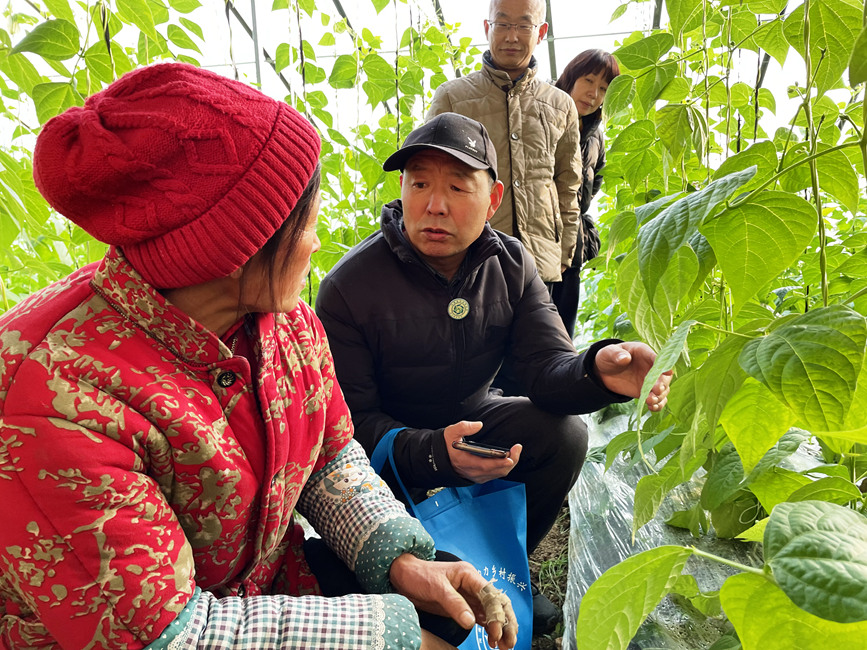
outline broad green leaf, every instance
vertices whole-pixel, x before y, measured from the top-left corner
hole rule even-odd
[[[305,61],[303,69],[304,69],[304,78],[306,84],[317,84],[326,80],[326,73],[323,69],[308,61]]]
[[[676,582],[672,589],[672,593],[678,594],[689,600],[691,604],[703,614],[710,617],[719,617],[721,613],[718,591],[704,592],[700,590],[696,579],[693,575],[683,574],[677,578]]]
[[[732,42],[738,44],[746,49],[750,49],[750,41],[749,37],[755,32],[758,26],[757,18],[754,12],[746,6],[743,6],[732,9],[732,13],[724,32],[726,36],[730,35]]]
[[[619,152],[638,152],[651,146],[656,140],[656,129],[653,122],[649,120],[639,120],[630,124],[620,132],[611,145],[609,151],[610,153]]]
[[[708,510],[714,510],[727,500],[732,498],[741,489],[744,473],[741,461],[732,443],[726,443],[713,460],[713,464],[708,473],[701,495],[701,505]]]
[[[372,0],[375,9],[377,14],[378,14],[389,4],[390,0]]]
[[[867,518],[854,511],[839,505],[817,501],[805,501],[797,503],[781,503],[771,513],[764,540],[764,557],[780,587],[796,605],[816,616],[840,623],[851,623],[867,620]]]
[[[133,24],[139,28],[143,34],[153,41],[160,42],[161,38],[155,28],[155,21],[151,6],[146,0],[117,0],[117,15],[125,22]]]
[[[820,188],[835,197],[851,211],[856,212],[860,196],[858,175],[843,151],[833,151],[817,158],[816,163],[818,171]],[[780,180],[781,186],[785,191],[794,192],[812,187],[809,165],[805,163],[799,165],[782,176]],[[785,157],[784,163],[786,167],[806,158],[807,153],[806,144],[798,147],[794,147]],[[820,142],[818,148],[819,153],[832,148],[828,144]]]
[[[857,486],[847,479],[839,477],[824,477],[800,488],[790,495],[789,502],[815,500],[843,505],[847,505],[853,501],[861,500],[863,496]]]
[[[720,417],[720,423],[736,448],[744,469],[748,474],[762,458],[789,429],[794,423],[794,415],[783,404],[778,401],[764,385],[752,378],[748,378],[727,403]]]
[[[77,54],[80,48],[80,36],[78,28],[72,23],[66,20],[54,19],[39,24],[22,39],[10,53],[15,54],[26,51],[37,54],[46,59],[57,60],[65,60]]]
[[[766,517],[756,522],[749,528],[738,535],[737,538],[741,540],[762,543],[764,538],[764,531],[769,521],[769,517]]]
[[[660,167],[661,163],[660,156],[652,149],[646,149],[628,154],[620,161],[624,177],[631,186],[636,189],[641,189],[648,180],[651,174]]]
[[[707,425],[707,418],[700,404],[698,404],[694,411],[691,423],[683,438],[680,451],[680,459],[681,471],[685,473],[690,459],[694,456],[699,449],[709,452],[713,444],[712,431]]]
[[[198,0],[168,0],[171,7],[180,13],[186,14],[190,13],[202,5]]]
[[[633,236],[637,229],[637,222],[635,213],[630,211],[621,211],[616,214],[609,226],[608,238],[608,242],[605,253],[607,264],[614,255],[617,247],[620,243],[629,239]]]
[[[170,14],[168,9],[162,0],[147,0],[149,6],[154,19],[154,24],[157,25],[163,24],[168,22],[170,18]]]
[[[823,93],[834,87],[847,67],[856,39],[862,29],[863,3],[859,0],[813,0],[810,4],[810,55],[816,82],[819,92]],[[800,4],[785,20],[784,32],[790,44],[804,57],[804,5]]]
[[[400,92],[405,95],[422,95],[424,91],[422,84],[424,76],[423,70],[419,67],[406,69],[400,76],[398,87]]]
[[[634,250],[624,258],[617,271],[616,283],[617,293],[624,308],[629,315],[634,327],[639,333],[642,339],[656,349],[665,342],[671,330],[669,319],[663,320],[658,313],[654,310],[639,272],[637,261],[637,254]]]
[[[75,18],[71,4],[68,0],[43,0],[43,1],[51,16],[75,24]]]
[[[178,47],[193,50],[201,54],[201,51],[184,29],[171,23],[167,28],[167,36],[168,40]]]
[[[204,40],[204,37],[202,29],[198,24],[189,19],[184,17],[180,17],[179,22],[188,30],[197,36],[200,40]]]
[[[858,37],[852,50],[849,62],[849,85],[854,87],[863,82],[867,81],[867,26],[865,26]]]
[[[275,71],[278,73],[288,67],[291,63],[292,52],[293,48],[289,45],[285,43],[280,43],[277,47],[275,53]]]
[[[576,635],[587,648],[604,648],[608,650],[625,650],[643,621],[675,584],[691,554],[689,549],[676,546],[662,546],[635,555],[609,569],[592,584],[582,599],[576,631]]]
[[[354,55],[348,55],[344,54],[337,57],[328,81],[332,87],[340,89],[353,88],[357,82],[359,72],[358,65],[358,61]]]
[[[634,77],[628,74],[624,73],[613,79],[609,85],[605,98],[604,109],[606,116],[610,117],[629,109],[636,92],[636,82]]]
[[[715,431],[719,420],[730,398],[739,389],[747,375],[738,363],[738,355],[749,339],[740,336],[729,336],[712,351],[697,372],[696,383],[696,400],[706,414],[709,431]]]
[[[351,147],[351,144],[349,142],[340,132],[333,129],[329,128],[328,133],[329,138],[344,147]]]
[[[663,107],[657,112],[656,119],[657,133],[675,160],[679,160],[686,151],[693,151],[697,158],[703,158],[707,137],[707,126],[703,115],[693,105],[675,104],[670,104]]]
[[[749,483],[749,489],[756,495],[766,512],[770,512],[778,505],[787,501],[799,489],[813,483],[810,479],[796,472],[780,467],[774,467],[758,475]]]
[[[787,0],[750,0],[744,3],[742,0],[721,0],[720,7],[747,5],[751,11],[757,14],[779,14],[784,10],[787,4]]]
[[[43,81],[43,77],[39,73],[34,66],[24,54],[8,54],[8,56],[0,55],[0,70],[26,94],[32,95],[33,87]]]
[[[660,100],[675,104],[678,104],[687,100],[690,95],[691,85],[687,79],[677,76],[663,88],[659,96]]]
[[[84,105],[84,100],[70,83],[51,82],[36,85],[33,90],[33,98],[40,124],[44,124],[48,120],[73,106],[80,106]]]
[[[795,262],[810,242],[817,228],[817,215],[814,207],[805,200],[795,195],[777,191],[763,191],[749,201],[724,211],[716,217],[705,221],[699,228],[713,247],[716,257],[730,287],[734,298],[732,309],[735,313],[762,288],[766,286],[768,279],[775,277]]]
[[[108,53],[104,42],[100,41],[95,43],[84,53],[85,63],[87,68],[93,76],[104,84],[107,84],[114,80],[112,65],[112,60]]]
[[[335,45],[336,41],[332,32],[326,32],[321,38],[318,45],[325,47],[330,47]]]
[[[386,82],[392,85],[394,84],[395,74],[394,66],[376,53],[370,53],[364,59],[362,67],[369,80],[379,82]]]
[[[635,490],[632,534],[633,540],[637,531],[651,520],[656,514],[663,501],[676,486],[688,480],[705,461],[708,453],[704,450],[700,450],[681,467],[680,454],[676,453],[670,458],[658,473],[644,476],[638,481]]]
[[[743,170],[755,166],[757,170],[755,176],[741,187],[742,192],[754,189],[774,175],[778,162],[776,148],[771,141],[762,141],[752,145],[745,150],[724,160],[714,172],[712,178],[717,179],[734,172]]]
[[[812,437],[810,433],[801,429],[793,428],[786,433],[762,459],[748,475],[745,484],[748,485],[762,474],[776,467],[793,454],[799,449],[801,445]]]
[[[670,34],[663,32],[657,32],[644,39],[617,49],[612,53],[628,70],[639,70],[655,65],[674,45],[674,37]]]
[[[702,2],[699,0],[666,0],[665,4],[669,16],[671,32],[677,37],[686,32],[691,31],[702,24],[703,11]]]
[[[814,432],[837,431],[844,428],[855,394],[864,359],[867,342],[867,323],[865,317],[842,305],[835,305],[825,308],[818,308],[788,321],[762,339],[749,342],[741,354],[740,363],[747,372],[767,386],[775,396],[792,410],[806,427]]]
[[[687,321],[680,324],[672,335],[658,351],[652,367],[646,374],[638,400],[639,413],[658,378],[663,374],[673,369],[677,361],[684,352],[686,339],[692,326],[697,323],[694,321]]]
[[[806,650],[853,649],[862,647],[867,634],[867,622],[841,624],[814,616],[796,606],[779,588],[761,576],[749,573],[741,573],[730,577],[725,581],[720,591],[720,598],[723,609],[736,630],[745,650]]]
[[[698,538],[709,531],[709,522],[705,510],[698,504],[696,504],[688,510],[677,511],[664,522],[668,525],[689,530],[693,537]]]
[[[750,41],[757,48],[764,50],[782,66],[784,65],[790,48],[790,44],[786,39],[783,29],[783,22],[781,18],[774,18],[771,22],[767,23]]]
[[[678,72],[677,65],[673,62],[668,62],[653,67],[648,72],[637,77],[636,82],[636,97],[641,108],[645,111],[650,111],[654,106],[655,101],[660,95],[662,91],[672,80],[676,78]]]
[[[735,495],[710,512],[711,520],[716,536],[722,539],[731,539],[737,537],[751,526],[760,511],[757,498],[748,490],[742,489],[735,493]]]
[[[698,227],[716,206],[731,197],[734,192],[754,175],[756,169],[750,168],[714,181],[702,190],[688,195],[672,204],[641,228],[638,235],[638,256],[640,275],[651,298],[656,290],[657,278],[663,275],[676,251],[697,233]]]

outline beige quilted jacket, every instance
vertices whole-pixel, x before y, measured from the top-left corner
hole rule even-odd
[[[427,115],[427,120],[443,112],[456,112],[477,120],[485,125],[497,151],[499,179],[505,184],[504,200],[490,222],[496,230],[518,237],[533,255],[541,277],[547,283],[561,280],[561,265],[571,265],[577,241],[581,240],[579,210],[577,201],[582,175],[577,111],[569,95],[549,84],[537,80],[535,58],[524,76],[514,83],[507,74],[488,65],[489,56],[486,52],[486,63],[481,71],[445,83],[438,87]]]

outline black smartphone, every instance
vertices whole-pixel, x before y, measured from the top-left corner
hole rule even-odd
[[[462,438],[457,440],[453,441],[452,446],[456,449],[462,450],[481,457],[490,458],[505,458],[509,456],[509,449],[472,441]]]

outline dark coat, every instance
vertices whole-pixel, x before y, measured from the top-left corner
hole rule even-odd
[[[577,354],[529,254],[517,239],[492,230],[489,225],[471,246],[457,274],[449,282],[421,260],[404,236],[402,208],[399,199],[383,207],[381,230],[357,245],[329,272],[320,285],[316,306],[329,338],[339,382],[352,413],[356,437],[370,454],[380,438],[390,429],[407,425],[418,435],[400,436],[394,450],[401,475],[412,475],[415,486],[445,486],[455,479],[440,430],[462,419],[486,398],[492,382],[504,361],[521,382],[527,396],[540,408],[561,413],[588,413],[625,398],[606,390],[589,372],[601,341],[582,354]],[[449,315],[449,302],[461,298],[470,305],[466,316],[458,320]]]
[[[583,179],[578,195],[579,208],[581,216],[583,236],[583,246],[577,247],[572,267],[579,267],[598,253],[599,247],[599,237],[595,223],[589,213],[590,207],[593,199],[600,189],[602,178],[601,170],[605,165],[605,154],[602,121],[602,108],[582,119],[580,145],[582,156],[582,165]]]

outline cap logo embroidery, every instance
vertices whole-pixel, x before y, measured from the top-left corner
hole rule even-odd
[[[469,148],[475,151],[476,149],[476,140],[473,139],[468,137],[467,139]]]

